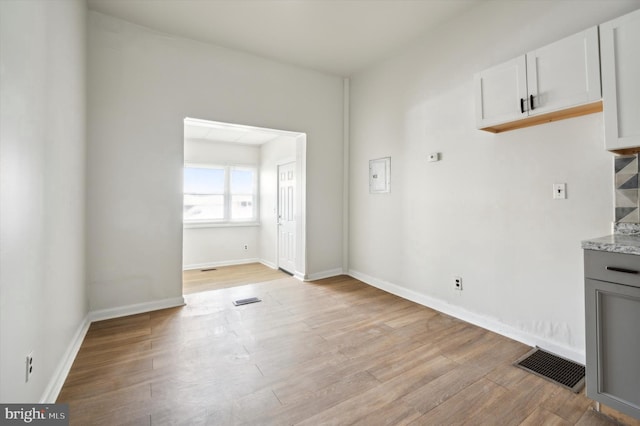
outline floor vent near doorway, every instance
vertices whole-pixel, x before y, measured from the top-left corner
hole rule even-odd
[[[585,382],[585,367],[582,365],[550,353],[536,347],[515,362],[514,365],[539,376],[562,386],[576,393],[580,392],[583,387]]]
[[[256,297],[250,297],[252,298],[240,299],[235,301],[232,303],[236,306],[239,306],[249,304],[260,302],[262,300]]]

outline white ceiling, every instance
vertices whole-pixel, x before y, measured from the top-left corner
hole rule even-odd
[[[385,57],[425,32],[482,0],[87,0],[90,9],[117,17],[152,29],[255,54],[280,61],[342,76],[348,76]]]
[[[284,135],[291,135],[291,132],[254,127],[227,123],[215,122],[204,120],[189,118],[184,119],[184,139],[213,141],[214,142],[238,143],[250,145],[261,145],[265,143],[276,139]]]

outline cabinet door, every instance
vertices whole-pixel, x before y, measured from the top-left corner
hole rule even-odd
[[[600,26],[603,94],[603,100],[606,149],[613,150],[636,147],[640,146],[640,9],[611,21]]]
[[[521,101],[526,99],[526,68],[525,55],[483,71],[474,76],[474,80],[476,100],[476,122],[477,128],[484,128],[492,125],[510,122],[525,117],[527,113],[526,104],[521,105]]]
[[[590,279],[585,279],[586,340],[587,396],[629,415],[640,418],[640,331],[640,288]]]
[[[598,35],[598,28],[594,27],[533,51],[526,55],[529,111],[529,115],[541,114],[598,101],[601,99]]]

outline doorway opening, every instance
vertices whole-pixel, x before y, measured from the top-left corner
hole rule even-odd
[[[190,118],[185,118],[184,125],[183,271],[183,294],[217,288],[215,281],[216,274],[222,271],[226,274],[245,265],[243,274],[252,269],[266,276],[280,269],[303,281],[306,274],[306,134],[302,133]]]

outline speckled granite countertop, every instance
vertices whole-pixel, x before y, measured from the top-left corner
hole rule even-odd
[[[614,234],[598,238],[582,241],[582,248],[586,250],[591,250],[640,255],[640,224],[614,224]]]
[[[582,242],[582,248],[586,250],[594,250],[629,254],[640,255],[640,235],[633,235],[615,234],[607,236],[583,241]]]

